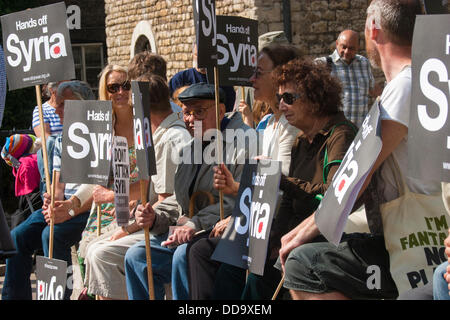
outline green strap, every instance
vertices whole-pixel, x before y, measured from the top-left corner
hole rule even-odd
[[[327,178],[329,171],[330,167],[329,166],[334,164],[338,164],[342,163],[343,160],[333,160],[329,162],[328,161],[328,154],[327,147],[326,147],[324,156],[323,177],[323,183],[326,184],[327,182]],[[331,129],[330,137],[331,137],[336,127],[340,126],[341,125],[347,125],[351,127],[357,134],[357,130],[358,131],[352,123],[347,121],[344,121],[333,126],[332,131]],[[323,199],[323,194],[319,194],[315,196],[316,199],[320,201]]]

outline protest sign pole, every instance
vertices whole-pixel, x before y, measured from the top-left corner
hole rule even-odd
[[[222,160],[222,139],[219,139],[220,127],[220,121],[219,117],[220,111],[219,101],[220,103],[219,90],[219,75],[218,68],[216,65],[214,68],[214,72],[215,94],[216,116],[217,139],[217,153],[218,165],[222,164],[221,158]],[[220,220],[224,219],[223,196],[223,192],[219,190],[219,196],[220,216]]]
[[[150,300],[155,300],[154,288],[152,268],[151,252],[150,243],[149,227],[144,227],[145,238],[146,256],[148,281],[149,295]],[[140,184],[141,200],[143,206],[145,206],[147,202],[147,189],[144,180],[140,180]]]
[[[54,220],[53,211],[55,199],[56,183],[56,177],[55,179],[56,174],[56,170],[53,170],[52,175],[51,199],[50,222],[50,226],[49,243],[49,259],[52,259],[53,255],[53,251],[54,233]]]
[[[47,150],[45,132],[43,115],[42,102],[41,94],[41,90],[39,85],[35,85],[36,91],[36,96],[38,107],[40,124],[41,128],[42,153],[43,158],[44,162],[44,168],[46,184],[46,191],[50,193],[50,178],[48,162]]]
[[[245,102],[245,90],[244,86],[239,87],[241,88],[241,101],[244,102]]]
[[[282,285],[284,284],[285,276],[283,273],[282,279],[281,279],[277,288],[271,300],[275,300],[277,298],[278,294],[281,289]]]
[[[99,204],[97,204],[97,236],[100,236],[101,234],[101,205]]]

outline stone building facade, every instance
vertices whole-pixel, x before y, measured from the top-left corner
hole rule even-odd
[[[192,45],[195,39],[195,33],[193,19],[192,0],[105,0],[106,28],[108,62],[126,66],[130,58],[135,52],[148,49],[163,56],[168,63],[168,73],[169,77],[178,71],[192,66]],[[370,0],[216,0],[217,15],[234,15],[259,20],[259,34],[277,30],[285,30],[293,44],[299,47],[308,55],[315,57],[329,54],[334,50],[336,37],[343,29],[352,29],[360,33],[361,54],[365,54],[364,29],[366,10]],[[383,77],[381,71],[375,71],[377,78]]]
[[[193,19],[192,0],[105,0],[106,27],[108,62],[123,65],[127,64],[132,54],[142,49],[142,41],[137,40],[144,35],[148,37],[147,47],[164,57],[168,63],[168,77],[172,76],[175,72],[192,66],[192,45],[195,39],[195,33]],[[300,1],[272,0],[216,0],[217,14],[240,16],[258,20],[259,24],[259,34],[277,30],[291,30],[290,35],[293,44],[299,47],[307,54],[315,57],[331,53],[334,48],[335,40],[340,31],[349,28],[361,32],[361,48],[364,48],[364,34],[365,12],[370,0],[342,0],[338,1],[326,0],[304,0]]]

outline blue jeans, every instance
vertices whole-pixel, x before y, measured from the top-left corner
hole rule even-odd
[[[42,208],[31,214],[25,221],[11,231],[11,236],[17,250],[17,254],[10,258],[6,259],[6,270],[2,295],[2,300],[32,300],[32,295],[30,277],[33,262],[32,257],[34,250],[43,249],[44,255],[48,257],[49,251],[49,242],[50,228],[47,224],[42,213]],[[89,212],[85,212],[63,223],[54,225],[53,258],[66,261],[68,267],[72,265],[71,252],[71,246],[80,241],[82,232],[87,222]],[[64,299],[69,300],[72,292],[72,288],[66,288]]]
[[[164,284],[172,282],[173,299],[188,299],[188,285],[186,255],[186,244],[181,245],[175,249],[171,249],[161,246],[161,242],[166,241],[168,233],[157,236],[151,236],[150,243],[154,291],[156,300],[163,300],[165,295]],[[125,256],[125,271],[128,296],[129,300],[149,300],[149,295],[146,258],[145,244],[145,240],[137,243],[128,249]]]
[[[443,276],[446,272],[446,269],[448,265],[448,262],[443,262],[445,263],[440,264],[436,269],[433,276],[433,299],[436,300],[450,300],[449,289],[447,281],[445,280]]]

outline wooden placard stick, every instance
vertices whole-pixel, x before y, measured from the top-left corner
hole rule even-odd
[[[148,278],[149,296],[150,300],[155,300],[154,287],[152,267],[151,252],[150,242],[149,227],[144,227],[145,239],[146,252],[147,272]],[[143,206],[145,206],[147,202],[147,190],[145,180],[140,180],[140,184],[141,200]]]
[[[217,137],[216,142],[217,140],[217,153],[218,165],[222,164],[221,158],[222,160],[222,139],[219,139],[220,127],[220,121],[219,117],[220,113],[220,108],[219,85],[219,75],[218,68],[216,65],[214,68],[215,97],[216,111],[216,121]],[[219,190],[219,196],[220,216],[220,220],[223,220],[224,218],[223,195],[223,192]]]
[[[97,208],[97,236],[100,236],[101,234],[101,219],[102,213],[101,208],[101,204],[96,204]]]
[[[239,87],[241,88],[241,101],[244,102],[245,102],[245,90],[244,86]]]
[[[51,196],[51,201],[50,220],[50,224],[49,245],[49,259],[53,259],[53,253],[54,233],[54,215],[53,210],[55,201],[56,183],[56,170],[53,170],[52,175]]]
[[[284,273],[282,277],[282,278],[279,283],[277,288],[271,300],[275,300],[277,298],[278,294],[281,289],[281,288],[284,283],[285,277]]]
[[[50,183],[50,176],[48,163],[48,159],[46,141],[44,123],[42,104],[41,91],[39,84],[35,86],[36,90],[36,96],[39,114],[39,118],[41,129],[42,154],[44,163],[44,169],[46,185],[46,193],[51,192]]]

